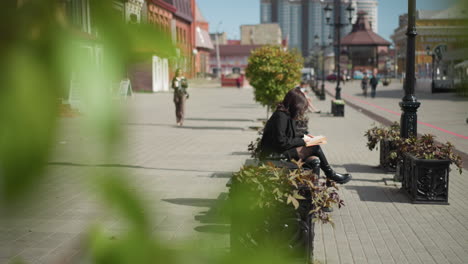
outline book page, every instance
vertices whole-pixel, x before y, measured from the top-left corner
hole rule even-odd
[[[306,134],[307,139],[306,142],[306,146],[308,147],[316,145],[320,145],[328,143],[327,142],[327,138],[324,136],[315,136],[311,137],[307,135]]]

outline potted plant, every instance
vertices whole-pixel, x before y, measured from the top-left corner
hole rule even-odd
[[[341,207],[343,203],[337,192],[338,188],[333,183],[327,185],[325,181],[319,180],[318,176],[311,171],[302,169],[302,163],[296,162],[298,169],[290,170],[273,166],[272,164],[263,164],[259,166],[245,166],[238,172],[234,174],[231,182],[229,196],[232,203],[231,224],[231,248],[233,253],[244,254],[253,253],[264,247],[278,249],[277,252],[283,252],[290,256],[306,258],[306,263],[311,263],[313,259],[314,222],[333,223],[329,213],[324,208],[335,206]]]
[[[345,101],[343,100],[332,100],[331,103],[331,108],[332,114],[333,116],[344,117],[344,111]]]
[[[442,144],[435,143],[433,135],[427,134],[418,138],[414,137],[406,139],[401,139],[396,141],[397,149],[394,155],[402,157],[403,188],[408,192],[413,203],[417,203],[448,204],[448,191],[450,166],[452,163],[457,166],[460,174],[462,173],[462,162],[461,157],[453,152],[453,145],[449,142]]]
[[[395,141],[400,139],[400,126],[396,121],[389,127],[383,127],[375,126],[366,131],[364,135],[368,139],[367,146],[369,150],[373,150],[378,148],[378,143],[380,146],[380,167],[381,167],[389,171],[395,171],[397,166],[398,159],[396,153],[396,148]]]

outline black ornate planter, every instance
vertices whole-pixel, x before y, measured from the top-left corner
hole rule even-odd
[[[331,111],[333,116],[344,117],[344,106],[345,106],[343,101],[339,100],[332,100],[331,103]]]
[[[419,159],[411,155],[406,154],[403,161],[403,187],[408,193],[413,203],[445,204],[448,204],[449,171],[449,167],[451,163],[450,160],[431,160]]]
[[[279,252],[291,258],[301,260],[302,263],[313,263],[313,257],[314,223],[312,220],[313,215],[309,214],[312,209],[310,189],[304,188],[300,188],[300,192],[307,200],[299,200],[299,207],[296,211],[291,205],[278,204],[269,209],[249,208],[249,195],[242,191],[242,183],[237,183],[233,181],[230,186],[229,196],[232,210],[231,217],[231,233],[230,237],[231,247],[231,252],[236,255],[241,254],[256,254],[260,249],[269,248]]]
[[[396,151],[397,147],[395,145],[393,141],[385,140],[381,140],[380,143],[380,166],[385,169],[385,170],[394,172],[396,169],[397,165],[395,160],[390,159],[390,153],[394,151]]]

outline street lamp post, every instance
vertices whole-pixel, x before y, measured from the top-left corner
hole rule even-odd
[[[430,55],[432,60],[431,63],[431,90],[434,91],[435,81],[435,56],[436,58],[435,52],[432,52],[430,46],[426,47],[427,54],[429,57]]]
[[[216,45],[216,50],[217,68],[217,78],[219,78],[221,73],[221,64],[220,59],[219,42],[219,27],[221,26],[222,22],[223,21],[220,21],[217,26],[215,35]]]
[[[321,80],[322,78],[321,90],[319,98],[320,100],[324,100],[326,99],[325,88],[325,77],[326,79],[325,72],[325,55],[328,44],[322,45],[319,44],[319,39],[320,39],[318,35],[316,35],[314,36],[315,44],[320,47],[322,56],[321,65]],[[328,39],[331,40],[331,35],[329,35]]]
[[[341,89],[340,85],[341,81],[341,67],[340,63],[341,51],[341,28],[348,25],[352,23],[352,12],[355,10],[352,6],[351,1],[346,10],[348,12],[349,18],[348,16],[349,23],[343,23],[341,16],[341,0],[334,0],[334,8],[335,12],[334,19],[334,23],[330,23],[330,16],[333,9],[327,4],[324,9],[326,17],[326,21],[328,25],[332,26],[335,30],[335,36],[337,48],[335,54],[335,66],[337,73],[336,82],[337,82],[335,90],[336,90],[335,97],[336,100],[341,100]],[[334,109],[332,104],[332,113],[336,116]],[[344,115],[344,112],[341,114]]]
[[[399,104],[403,112],[402,114],[400,123],[401,127],[400,133],[401,137],[406,138],[417,135],[417,110],[420,105],[415,96],[415,46],[416,42],[415,39],[417,34],[416,25],[416,0],[408,0],[408,12],[407,41],[406,80],[405,78],[404,89],[405,94],[402,100]]]

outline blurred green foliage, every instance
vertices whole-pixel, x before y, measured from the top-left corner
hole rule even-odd
[[[167,57],[175,56],[175,49],[169,36],[150,25],[136,25],[126,24],[122,17],[113,8],[113,0],[90,0],[91,20],[91,32],[84,32],[71,23],[64,5],[69,1],[43,0],[30,0],[20,1],[6,0],[0,11],[0,33],[2,37],[0,44],[0,79],[2,83],[0,90],[0,217],[13,213],[16,203],[29,196],[46,176],[45,168],[52,154],[52,147],[57,139],[60,103],[67,95],[71,79],[76,79],[82,89],[83,118],[78,119],[83,132],[95,145],[82,145],[90,148],[86,158],[107,162],[113,159],[118,151],[117,147],[121,134],[119,127],[122,117],[118,107],[111,99],[109,88],[113,82],[126,78],[126,70],[131,63],[151,59],[152,55]],[[217,254],[210,250],[197,249],[198,241],[183,250],[175,250],[166,243],[162,243],[151,231],[151,220],[147,213],[147,206],[130,185],[122,171],[115,170],[106,173],[90,168],[88,177],[92,191],[97,193],[105,207],[112,210],[127,227],[113,238],[98,224],[91,226],[81,247],[81,252],[75,260],[79,263],[125,264],[150,263],[285,263],[280,251],[261,250],[250,256],[234,256],[224,252]],[[276,76],[272,85],[283,92],[260,102],[271,105],[279,99],[300,76],[299,57],[271,47],[282,55],[275,67],[283,65],[280,70],[283,74],[282,81]],[[102,62],[87,53],[89,49],[102,52]]]

